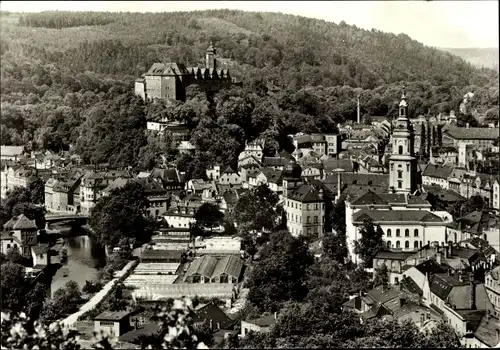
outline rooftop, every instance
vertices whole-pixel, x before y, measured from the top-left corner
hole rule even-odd
[[[130,315],[130,312],[126,311],[105,311],[100,314],[94,318],[94,320],[105,321],[113,321],[117,322],[121,320]]]
[[[405,222],[415,222],[422,223],[420,222],[431,223],[442,223],[443,220],[429,211],[423,210],[378,210],[362,209],[354,215],[353,222],[357,223],[361,223],[368,219],[372,219],[376,223]]]
[[[498,133],[498,129],[494,128],[485,128],[471,127],[467,128],[459,127],[451,127],[444,133],[455,139],[460,140],[494,140],[498,139],[499,135]]]

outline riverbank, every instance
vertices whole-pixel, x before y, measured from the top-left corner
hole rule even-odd
[[[118,273],[116,278],[114,278],[104,286],[102,290],[95,295],[75,313],[69,316],[62,321],[63,325],[67,327],[73,327],[81,316],[97,307],[112,290],[115,285],[120,282],[124,280],[129,272],[133,270],[137,265],[139,261],[135,260],[127,263],[127,265]]]

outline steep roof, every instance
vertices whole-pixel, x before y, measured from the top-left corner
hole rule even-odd
[[[352,221],[358,223],[370,218],[376,223],[403,222],[423,222],[428,223],[433,222],[438,223],[443,221],[441,218],[430,212],[425,210],[377,210],[363,209],[355,214]]]
[[[147,75],[184,75],[189,74],[189,73],[184,64],[180,63],[174,63],[170,62],[172,63],[153,63],[153,64],[146,74]]]
[[[494,128],[485,128],[471,127],[467,128],[459,127],[451,127],[444,133],[455,139],[460,140],[496,140],[499,136],[498,129]]]
[[[229,174],[236,173],[232,168],[231,166],[227,166],[225,170],[221,173],[223,174],[225,173]]]
[[[430,291],[443,300],[447,300],[447,299],[450,294],[451,290],[455,287],[460,287],[462,286],[467,287],[468,281],[465,279],[466,282],[462,282],[458,280],[455,276],[451,276],[446,273],[436,273],[429,277],[430,283]],[[461,297],[462,296],[470,295],[470,291],[465,291],[469,294],[460,293]],[[467,278],[467,275],[463,276]]]
[[[293,191],[287,194],[287,198],[298,201],[303,203],[318,202],[324,201],[320,196],[320,190],[315,187],[308,184],[303,184]]]
[[[263,162],[264,166],[286,166],[289,162],[290,160],[284,157],[278,156],[280,157],[265,157],[263,158]]]
[[[421,272],[423,275],[427,274],[431,275],[435,273],[442,273],[446,272],[446,268],[439,264],[435,261],[431,259],[429,259],[415,266],[417,270]]]
[[[18,216],[18,217],[12,228],[15,230],[28,230],[37,229],[37,227],[34,222],[34,221],[29,219],[23,214],[22,214]]]
[[[434,177],[432,178],[448,179],[453,172],[454,167],[448,166],[444,166],[432,164],[428,164],[425,169],[422,175],[423,176]]]
[[[195,315],[193,315],[193,321],[196,323],[208,322],[212,321],[212,327],[216,329],[218,325],[221,329],[225,329],[233,323],[233,322],[220,307],[212,302],[208,303],[199,305],[195,308]]]
[[[275,315],[271,314],[271,315],[264,316],[254,319],[246,321],[246,322],[257,325],[261,327],[269,327],[273,326],[276,322],[276,318]]]
[[[354,169],[352,160],[348,159],[336,159],[330,158],[322,161],[324,170],[327,172],[331,172],[336,169],[342,169],[346,172],[353,172]]]
[[[261,170],[262,174],[266,177],[267,181],[271,183],[277,183],[279,186],[281,183],[283,171],[272,169],[274,168],[262,168]]]

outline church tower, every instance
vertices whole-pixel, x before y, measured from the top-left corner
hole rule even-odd
[[[216,51],[211,41],[208,48],[207,47],[206,56],[206,69],[211,69],[209,68],[215,69],[215,57]]]
[[[392,153],[389,160],[389,175],[390,191],[396,193],[411,194],[415,192],[417,188],[416,182],[417,166],[417,160],[414,154],[414,130],[408,118],[408,107],[405,94],[405,88],[403,85],[403,91],[401,101],[399,105],[399,115],[394,127],[391,137],[392,149]]]

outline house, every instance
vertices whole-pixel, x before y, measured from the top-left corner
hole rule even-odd
[[[241,337],[244,337],[251,332],[264,333],[268,333],[273,325],[275,325],[277,320],[277,315],[276,313],[267,315],[254,319],[248,320],[241,320]]]
[[[264,157],[262,163],[264,167],[270,167],[276,170],[284,170],[285,166],[291,161],[288,157],[278,154],[272,157]]]
[[[206,304],[200,304],[195,307],[194,311],[193,320],[196,325],[200,325],[205,324],[213,332],[221,330],[228,330],[233,326],[235,322],[230,318],[227,315],[219,306],[212,301]]]
[[[230,75],[229,71],[224,61],[217,57],[215,48],[211,42],[206,52],[205,68],[193,67],[186,68],[184,64],[180,63],[154,63],[148,71],[142,76],[135,80],[135,94],[145,100],[166,99],[185,101],[186,97],[186,88],[192,84],[196,84],[204,91],[217,91],[224,88],[228,88],[235,82]]]
[[[44,193],[45,191],[45,206],[50,211],[59,211],[76,213],[80,211],[80,187],[83,174],[77,172],[73,172],[68,174],[61,174],[57,176],[49,178],[45,184]]]
[[[12,190],[16,187],[22,187],[24,188],[28,186],[29,178],[35,174],[35,169],[25,165],[10,165],[6,164],[4,168],[1,180],[1,195],[4,199],[8,191]]]
[[[20,254],[28,258],[31,254],[31,247],[36,246],[38,242],[37,235],[37,227],[34,221],[30,220],[23,214],[12,218],[7,222],[3,225],[4,229],[11,237],[15,237],[16,239],[13,247],[15,247],[15,244],[19,243]],[[2,236],[2,244],[3,242],[3,234]],[[2,246],[3,249],[3,243]]]
[[[262,168],[259,173],[256,177],[256,186],[263,184],[267,184],[270,190],[278,194],[282,194],[282,187],[283,171],[272,169],[274,168]]]
[[[168,211],[163,215],[169,227],[188,228],[192,224],[196,222],[194,218],[195,213],[202,204],[202,198],[198,196],[192,195],[187,195],[172,204]]]
[[[433,241],[446,242],[446,224],[453,219],[446,212],[430,212],[430,204],[417,196],[398,194],[376,193],[370,190],[356,197],[346,198],[346,226],[347,242],[350,256],[356,263],[358,258],[354,253],[354,242],[360,238],[360,229],[366,219],[371,219],[384,233],[383,238],[386,243],[386,249],[400,251],[413,251]]]
[[[373,267],[379,267],[385,264],[388,272],[389,284],[396,285],[403,279],[403,275],[405,263],[408,258],[414,254],[413,252],[403,252],[379,251],[373,260]]]
[[[459,153],[455,147],[449,146],[447,147],[433,148],[433,156],[435,160],[438,164],[454,166],[458,165],[458,163]]]
[[[240,279],[244,264],[242,260],[238,256],[228,255],[218,259],[211,255],[205,255],[196,259],[191,263],[184,277],[184,282],[189,283],[238,283]]]
[[[201,195],[206,197],[206,195],[205,191],[208,190],[212,191],[213,189],[213,183],[209,181],[207,181],[200,179],[191,179],[186,183],[185,188],[188,194],[196,195],[200,196]]]
[[[422,175],[422,181],[424,188],[427,186],[438,186],[445,189],[449,188],[448,178],[452,175],[454,168],[451,166],[444,166],[433,164],[428,164],[425,169]]]
[[[130,312],[126,311],[105,311],[100,314],[94,318],[94,331],[99,334],[102,332],[108,335],[114,335],[115,337],[119,337],[127,332],[131,329],[130,322]]]
[[[228,166],[221,174],[218,183],[226,185],[240,185],[242,182],[240,177],[238,173],[231,168],[231,166]]]
[[[3,145],[1,146],[0,147],[0,155],[1,159],[12,160],[16,162],[16,161],[22,157],[24,148],[23,146],[7,146]]]
[[[182,261],[184,250],[177,250],[155,249],[146,249],[141,252],[140,259],[140,263],[179,263]]]
[[[166,168],[154,168],[151,172],[149,176],[152,180],[159,182],[165,190],[171,191],[182,190],[184,187],[184,182],[176,167],[168,167]]]
[[[31,246],[31,254],[34,268],[36,266],[45,266],[50,265],[50,257],[49,248],[48,244],[38,244],[40,245]]]
[[[495,316],[500,317],[500,266],[498,266],[488,272],[485,277],[485,287],[490,300],[493,305],[494,309]]]
[[[367,155],[365,157],[361,159],[359,163],[361,167],[360,166],[360,171],[364,173],[378,173],[382,174],[386,172],[386,167],[382,164],[376,159],[373,156]]]
[[[207,178],[212,181],[215,180],[219,180],[220,176],[220,165],[213,165],[209,167],[207,167],[206,172]]]
[[[111,171],[88,171],[83,175],[80,186],[80,205],[82,213],[89,214],[100,198],[105,196],[104,189],[114,180],[118,178],[132,178],[132,176],[127,170],[113,170]]]
[[[498,129],[494,128],[488,128],[468,127],[464,128],[462,127],[450,126],[443,134],[442,139],[443,145],[451,145],[457,147],[466,144],[472,144],[480,150],[491,150],[496,139],[498,139]]]
[[[265,140],[261,140],[257,139],[252,142],[248,143],[246,143],[245,148],[239,155],[238,158],[238,167],[240,167],[240,162],[247,158],[252,158],[259,162],[262,160],[263,156],[263,152],[265,144]]]
[[[465,202],[467,200],[457,192],[451,189],[445,189],[439,186],[430,185],[425,187],[426,192],[421,195],[422,199],[426,200],[431,204],[433,209],[442,208],[449,208],[459,203]]]

